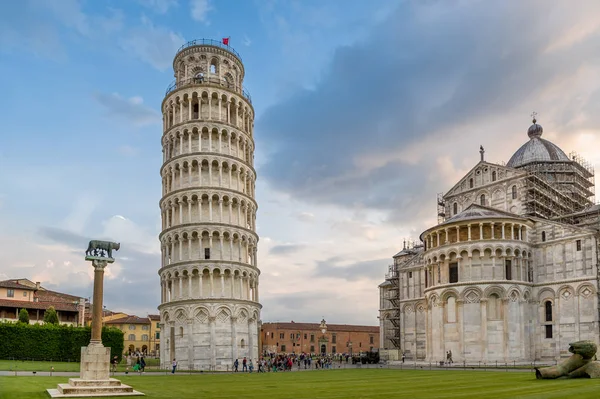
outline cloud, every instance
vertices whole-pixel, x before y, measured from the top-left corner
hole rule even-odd
[[[191,15],[194,20],[205,23],[206,25],[210,25],[210,21],[207,19],[207,15],[213,8],[208,0],[191,0],[190,3],[191,11]]]
[[[378,293],[376,289],[366,290],[351,286],[346,286],[344,290],[333,292],[329,290],[311,290],[278,294],[263,294],[263,304],[269,303],[264,307],[261,316],[264,321],[274,322],[279,321],[312,322],[319,323],[322,317],[326,318],[327,323],[332,324],[378,325],[377,314],[372,308],[378,304]],[[339,304],[352,304],[352,306],[343,306]],[[358,302],[357,298],[362,298]]]
[[[135,56],[160,71],[165,71],[172,67],[173,54],[175,54],[177,50],[185,41],[181,35],[163,27],[156,27],[147,17],[142,17],[140,26],[134,27],[127,32],[127,37],[121,40],[121,47],[127,52]]]
[[[178,6],[178,0],[138,0],[138,3],[143,6],[150,9],[155,12],[159,14],[164,14],[168,12],[170,8]]]
[[[0,52],[24,51],[33,53],[37,56],[57,61],[67,59],[67,40],[75,38],[90,40],[95,44],[112,34],[121,30],[124,25],[124,14],[119,10],[108,7],[105,15],[97,14],[90,14],[83,11],[81,2],[76,0],[69,0],[50,2],[34,0],[24,0],[19,2],[0,2]],[[74,35],[63,35],[64,28]]]
[[[124,98],[119,93],[113,93],[109,94],[103,93],[95,93],[93,97],[97,101],[104,107],[109,117],[117,117],[128,120],[135,125],[140,126],[160,123],[161,117],[159,113],[154,109],[143,104],[143,101],[141,97],[132,97],[128,99]]]
[[[81,194],[74,200],[71,212],[63,222],[62,227],[73,232],[81,233],[87,222],[90,217],[99,204],[99,198],[91,195]]]
[[[108,308],[140,315],[155,313],[160,300],[160,284],[156,273],[160,265],[160,256],[158,252],[158,241],[153,234],[149,233],[132,221],[120,215],[115,215],[104,222],[102,231],[94,235],[94,239],[114,240],[121,243],[121,249],[115,253],[116,262],[108,266],[105,272],[105,303]],[[92,292],[93,274],[91,266],[83,260],[85,250],[91,237],[79,234],[60,228],[44,226],[38,230],[38,238],[50,244],[40,244],[35,252],[43,261],[34,263],[32,267],[31,278],[41,282],[45,287],[88,298]],[[8,271],[15,272],[12,266]],[[31,255],[25,258],[31,259]]]
[[[289,255],[291,254],[299,251],[306,247],[306,245],[302,244],[281,244],[283,245],[278,245],[271,247],[269,253],[272,255]]]
[[[600,12],[600,5],[590,3],[576,10],[562,5],[528,2],[511,5],[478,1],[460,2],[403,2],[362,40],[355,44],[338,47],[318,83],[310,90],[298,90],[286,100],[267,109],[258,120],[256,129],[261,132],[261,145],[270,155],[259,171],[273,188],[308,203],[360,208],[385,212],[387,221],[414,223],[434,213],[435,193],[451,187],[446,169],[465,172],[464,161],[473,166],[478,158],[465,158],[465,150],[481,142],[495,149],[494,153],[509,156],[507,142],[514,143],[514,151],[526,139],[527,117],[533,105],[542,105],[550,112],[571,100],[574,85],[567,85],[584,65],[600,73],[597,52],[593,51],[598,39],[597,28],[586,26],[586,34],[546,51],[551,44],[560,41],[564,32],[570,32],[582,16]],[[514,130],[516,113],[522,115],[522,131]],[[558,85],[556,97],[547,94],[549,89]],[[598,119],[591,107],[587,113],[591,119]],[[593,88],[600,99],[600,86],[593,83]]]
[[[242,42],[244,46],[250,46],[252,44],[252,40],[245,34],[244,35],[243,40]]]
[[[303,222],[310,222],[314,221],[315,217],[316,216],[312,213],[308,212],[301,212],[302,213],[298,213],[296,216],[297,219]]]
[[[348,281],[355,281],[367,279],[376,281],[381,280],[384,274],[386,265],[390,263],[390,259],[388,258],[356,262],[345,265],[338,265],[343,260],[338,257],[334,257],[323,261],[317,261],[317,266],[313,274],[313,277],[325,278],[327,277],[336,279],[340,279]]]

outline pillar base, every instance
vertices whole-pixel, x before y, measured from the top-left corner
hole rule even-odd
[[[104,397],[127,396],[143,396],[144,394],[135,390],[130,386],[122,384],[120,381],[112,378],[104,380],[86,380],[78,378],[70,378],[68,384],[58,384],[58,389],[48,389],[47,391],[51,398],[64,398],[87,397]]]
[[[83,380],[109,380],[110,370],[110,348],[104,347],[101,342],[97,342],[91,341],[89,346],[81,348],[80,377]]]
[[[51,398],[99,397],[130,396],[135,396],[144,395],[143,393],[136,391],[130,386],[122,384],[119,380],[110,378],[110,348],[104,347],[100,341],[91,341],[89,345],[81,348],[80,378],[70,378],[68,384],[58,384],[57,389],[46,389]]]

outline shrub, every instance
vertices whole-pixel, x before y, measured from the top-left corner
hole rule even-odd
[[[27,324],[29,324],[29,315],[27,310],[25,309],[21,309],[19,313],[19,319],[18,317],[19,322]]]
[[[43,360],[67,360],[80,361],[81,347],[89,344],[91,336],[91,328],[49,324],[38,324],[32,325],[20,323],[0,323],[0,358],[32,359]],[[123,340],[124,334],[120,329],[104,327],[102,331],[102,338],[104,346],[111,348],[111,358],[117,355],[120,361],[123,352],[124,344]]]
[[[53,306],[51,306],[45,311],[44,316],[44,322],[50,324],[58,325],[59,323],[57,312]]]

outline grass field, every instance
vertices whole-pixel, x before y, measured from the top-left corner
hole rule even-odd
[[[541,399],[560,398],[599,398],[600,380],[581,379],[573,380],[536,380],[533,373],[511,372],[429,371],[371,369],[373,370],[329,370],[304,372],[251,374],[154,375],[119,377],[121,381],[146,394],[146,398],[212,398],[216,399],[233,398],[257,398],[274,397],[278,399],[289,398],[386,398],[537,398]],[[44,389],[55,388],[58,383],[66,383],[68,379],[64,377],[0,377],[0,399],[11,399],[49,398]]]

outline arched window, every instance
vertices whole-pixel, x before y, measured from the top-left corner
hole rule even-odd
[[[455,202],[453,205],[453,215],[456,215],[458,212],[458,204]]]
[[[552,321],[552,304],[550,301],[546,301],[545,304],[545,321]]]
[[[246,345],[245,344],[245,340],[243,339],[241,339],[240,344],[241,348],[244,349]]]
[[[483,206],[487,205],[486,204],[486,199],[484,194],[483,193],[480,197],[480,204]]]
[[[180,337],[183,337],[184,331],[183,327],[180,327],[180,329],[179,333]]]
[[[210,65],[209,70],[211,74],[216,74],[217,72],[217,63],[218,63],[217,59],[213,58],[211,61]]]
[[[129,334],[128,339],[130,341],[135,341],[136,339],[135,334]]]
[[[454,262],[455,263],[449,263],[449,283],[457,283],[459,278],[458,263]]]
[[[546,240],[546,235],[545,231],[542,231],[542,236],[541,234],[542,240],[542,242],[545,242]]]
[[[512,188],[512,199],[517,199],[517,189],[516,185],[513,185]]]
[[[496,171],[493,171],[492,174],[492,181],[496,181],[497,178]]]
[[[473,180],[471,177],[469,180],[469,187],[472,188],[473,188],[474,185]]]

